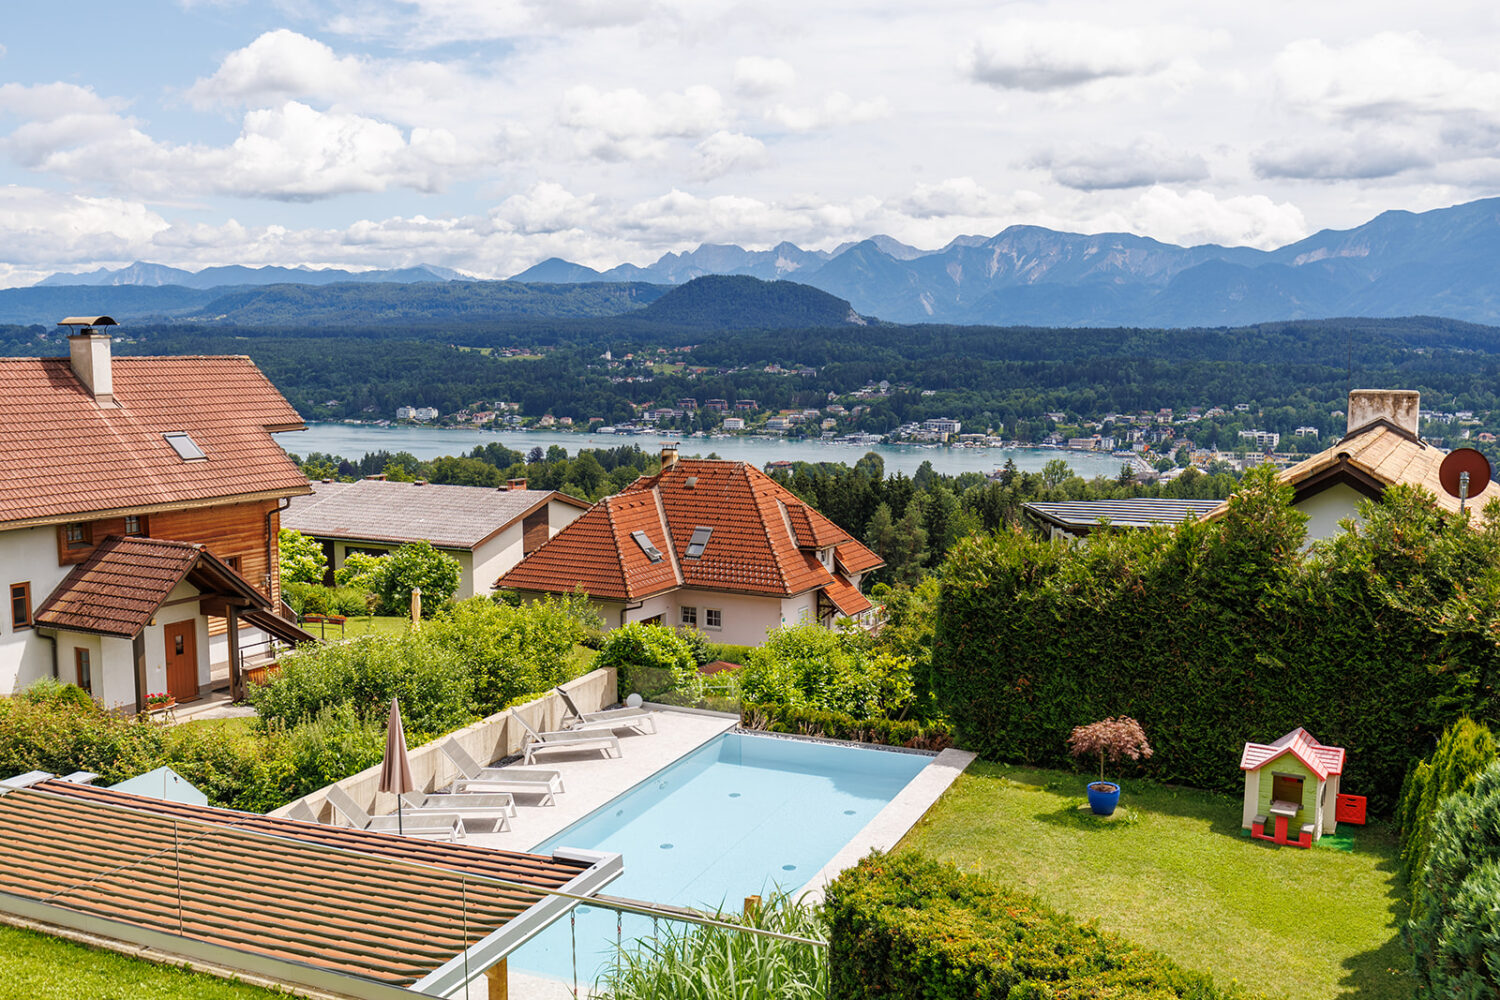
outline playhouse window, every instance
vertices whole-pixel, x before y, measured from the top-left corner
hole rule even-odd
[[[1286,801],[1300,804],[1303,799],[1303,777],[1279,774],[1273,774],[1272,789],[1272,800]]]

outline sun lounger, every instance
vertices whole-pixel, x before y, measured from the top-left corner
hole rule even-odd
[[[512,796],[508,793],[441,793],[433,794],[414,792],[401,796],[407,816],[413,812],[440,813],[455,813],[464,818],[491,819],[497,821],[493,832],[502,832],[510,829],[509,818],[517,813]]]
[[[621,756],[619,739],[611,733],[570,730],[547,732],[538,732],[528,725],[519,714],[512,713],[513,718],[522,726],[528,736],[522,749],[525,763],[532,763],[537,752],[548,750],[569,751],[594,748],[602,749],[608,758],[612,749],[614,758]]]
[[[357,805],[347,792],[334,784],[327,789],[327,802],[355,828],[374,832],[397,833],[415,837],[446,836],[450,841],[466,836],[463,820],[456,812],[414,812],[400,816],[394,815],[372,816]]]
[[[539,805],[554,804],[554,795],[563,791],[563,785],[559,771],[553,770],[482,766],[455,740],[449,739],[439,746],[461,775],[450,786],[449,791],[481,793],[506,792],[541,796]]]
[[[580,711],[568,692],[561,687],[556,688],[572,721],[566,723],[571,730],[632,728],[644,735],[654,734],[656,730],[653,711],[642,708],[624,708],[588,713]]]
[[[293,803],[286,814],[286,818],[312,823],[318,823],[317,817],[304,799],[299,799]]]

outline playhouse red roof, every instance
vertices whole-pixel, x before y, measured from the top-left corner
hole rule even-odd
[[[1269,744],[1246,743],[1239,768],[1243,770],[1256,770],[1288,753],[1294,756],[1323,780],[1342,773],[1346,753],[1343,748],[1321,745],[1306,730],[1299,727]]]

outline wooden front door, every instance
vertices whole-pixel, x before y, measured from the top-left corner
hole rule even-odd
[[[165,625],[163,629],[166,651],[167,692],[180,703],[198,698],[198,665],[196,647],[196,622],[189,620]]]

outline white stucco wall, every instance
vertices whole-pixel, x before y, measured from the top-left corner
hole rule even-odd
[[[1340,532],[1339,520],[1355,517],[1357,504],[1366,499],[1363,494],[1344,484],[1337,484],[1306,498],[1294,506],[1309,517],[1306,528],[1308,543],[1333,536]]]
[[[38,527],[0,532],[0,586],[4,587],[4,605],[0,609],[0,694],[12,694],[36,680],[52,674],[52,649],[50,643],[29,628],[16,630],[11,627],[10,584],[29,582],[33,614],[73,567],[58,565],[56,527]]]
[[[816,597],[817,590],[794,597],[782,600],[779,625],[792,626],[807,624],[818,624]]]
[[[758,646],[766,641],[767,632],[780,626],[782,601],[774,597],[761,597],[684,589],[674,593],[675,610],[669,624],[682,625],[682,607],[696,608],[697,626],[711,641],[740,645]],[[721,610],[722,626],[716,629],[708,626],[706,612],[710,609]]]
[[[524,555],[524,542],[522,524],[518,521],[479,545],[472,553],[471,594],[491,595],[494,582],[520,562]]]

